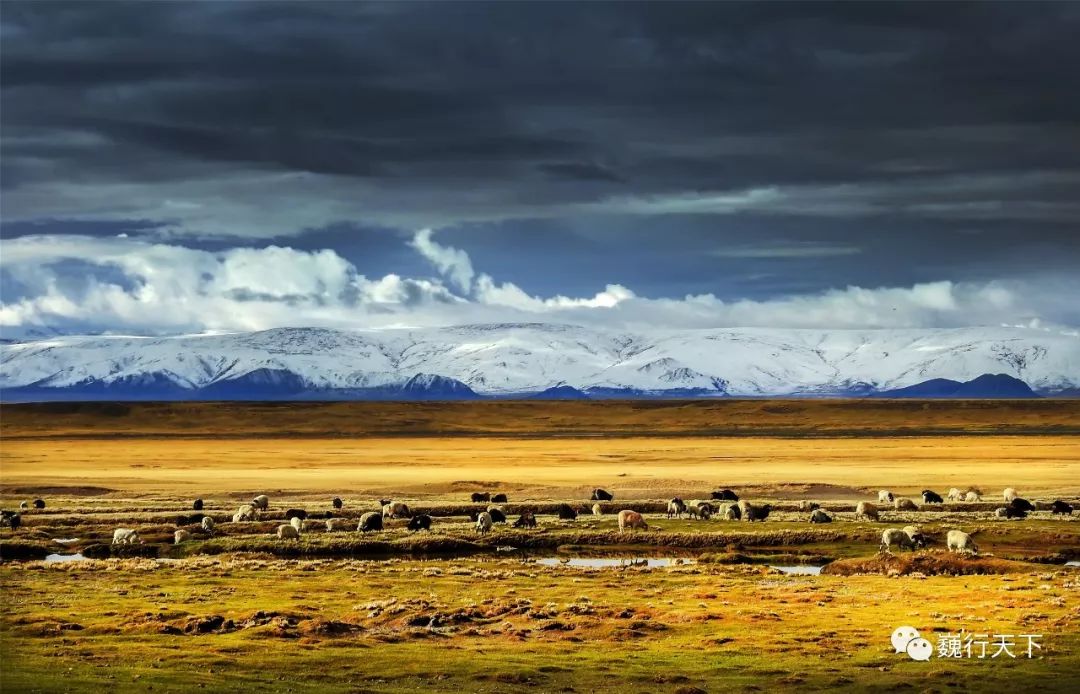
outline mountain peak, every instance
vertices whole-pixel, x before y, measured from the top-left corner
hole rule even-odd
[[[423,396],[427,398],[439,398],[444,397],[456,399],[476,397],[476,393],[465,384],[460,381],[435,374],[417,373],[406,381],[401,388],[402,393],[409,395]]]
[[[546,400],[584,400],[589,399],[588,395],[580,390],[564,383],[546,389],[538,393],[531,395],[529,399]]]
[[[983,374],[965,383],[949,379],[932,379],[903,388],[878,393],[877,397],[898,398],[953,398],[957,399],[1020,398],[1035,398],[1039,397],[1024,381],[1006,374]]]

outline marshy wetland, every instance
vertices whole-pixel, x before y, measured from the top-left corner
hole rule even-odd
[[[1050,501],[1080,499],[1080,408],[1072,401],[973,407],[962,403],[871,404],[862,410],[835,402],[717,404],[535,403],[421,405],[122,405],[3,407],[0,504],[6,510],[40,497],[46,508],[22,511],[20,528],[1,533],[0,669],[4,691],[194,691],[646,691],[788,690],[914,688],[920,691],[977,691],[1034,686],[1046,691],[1075,691],[1080,684],[1080,567],[1080,514],[1052,515]],[[931,640],[951,632],[1042,635],[1036,656],[915,660],[894,652],[888,637],[897,626],[912,625]],[[772,510],[765,522],[666,518],[668,498],[700,499],[723,487]],[[405,519],[388,519],[382,532],[357,533],[358,517],[379,508],[379,499],[393,499],[433,518],[431,531],[409,532]],[[469,500],[475,492],[506,493],[508,523],[478,535],[469,516],[490,505]],[[930,541],[919,551],[878,552],[882,530],[915,524]],[[879,522],[855,519],[858,501],[876,502],[879,488],[918,502],[916,511],[896,511],[882,503]],[[1004,487],[1015,487],[1039,509],[1021,521],[996,518]],[[918,492],[928,487],[944,495],[952,487],[981,489],[982,501],[923,504]],[[300,540],[280,540],[273,534],[291,508],[309,514]],[[233,513],[256,494],[268,494],[271,506],[256,521],[232,523]],[[944,534],[962,528],[979,544],[974,557],[947,552]],[[620,533],[615,516],[622,508],[642,512],[651,529]],[[811,525],[799,502],[819,503],[834,522]],[[110,546],[115,528],[137,529],[142,544]],[[589,495],[595,486],[616,494],[595,517]],[[216,525],[209,534],[192,517],[197,496]],[[537,529],[510,527],[522,511],[536,512]],[[583,511],[573,522],[554,515],[560,502]],[[326,515],[345,520],[341,530],[327,531]],[[178,522],[192,538],[174,545]],[[919,421],[935,421],[935,431],[920,431]]]

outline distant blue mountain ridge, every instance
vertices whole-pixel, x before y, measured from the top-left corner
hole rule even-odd
[[[463,382],[439,375],[418,373],[401,384],[362,388],[316,388],[293,372],[281,369],[258,369],[235,378],[219,381],[198,389],[184,388],[162,372],[148,373],[109,382],[93,381],[61,387],[34,385],[2,391],[0,399],[7,402],[68,400],[201,400],[251,401],[272,400],[344,400],[451,401],[489,399],[579,400],[586,399],[731,397],[710,391],[687,389],[648,391],[636,389],[592,388],[580,390],[564,383],[541,391],[492,396],[478,394]],[[944,398],[965,399],[1011,399],[1040,397],[1024,381],[1005,374],[985,374],[966,382],[937,378],[895,390],[873,391],[862,385],[841,391],[793,392],[786,397],[856,397],[930,399]]]
[[[966,382],[947,379],[933,379],[902,388],[874,393],[873,397],[890,398],[908,398],[1001,399],[1034,398],[1040,397],[1024,381],[1005,374],[985,374]]]

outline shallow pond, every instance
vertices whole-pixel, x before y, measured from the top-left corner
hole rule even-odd
[[[612,557],[566,557],[554,556],[535,559],[535,563],[546,566],[559,566],[593,568],[629,568],[633,567],[662,568],[675,566],[690,565],[697,563],[695,559],[684,557],[634,557],[630,556]],[[823,567],[819,565],[767,565],[785,573],[796,575],[819,575]]]
[[[546,566],[561,566],[595,568],[617,567],[622,568],[637,567],[658,568],[694,564],[696,560],[680,557],[546,557],[536,559],[535,563]]]
[[[824,566],[806,565],[768,565],[772,568],[777,569],[787,574],[798,575],[820,575]]]
[[[50,554],[45,557],[44,562],[49,563],[55,563],[87,560],[87,557],[80,553],[68,554],[55,554]]]

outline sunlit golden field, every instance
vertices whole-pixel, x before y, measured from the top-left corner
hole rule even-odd
[[[1080,570],[1064,564],[1080,559],[1080,515],[1052,515],[1050,500],[1080,500],[1080,439],[1076,404],[1063,401],[1016,409],[944,404],[837,408],[834,404],[750,402],[722,411],[676,403],[639,409],[615,402],[608,420],[597,404],[512,404],[315,406],[176,405],[64,406],[1,409],[0,496],[4,510],[41,497],[47,508],[23,512],[20,529],[0,531],[0,684],[4,691],[56,691],[507,692],[678,692],[855,690],[978,691],[1076,691],[1080,686]],[[1041,634],[1043,649],[1033,657],[914,661],[890,648],[889,635],[900,625],[912,625],[933,642],[951,632]],[[668,497],[700,498],[725,486],[774,511],[764,523],[666,518]],[[538,529],[501,526],[477,536],[467,515],[488,506],[468,502],[473,491],[504,492],[510,521],[526,509],[538,513]],[[397,499],[434,518],[431,532],[409,533],[406,519],[389,519],[381,532],[360,534],[355,523],[382,498]],[[924,551],[878,554],[881,532],[917,523],[931,541]],[[885,488],[919,502],[914,512],[883,508],[878,522],[856,519],[854,506]],[[1015,487],[1038,507],[1026,520],[996,519],[1005,486]],[[983,501],[925,505],[917,494],[926,487],[945,494],[950,487],[981,489]],[[310,514],[301,540],[278,540],[273,533],[291,507]],[[271,496],[271,508],[255,522],[230,523],[233,512],[258,492]],[[944,537],[950,529],[965,529],[979,544],[972,558],[946,551]],[[643,511],[651,530],[620,534],[614,514],[623,507]],[[186,518],[197,496],[218,525],[211,535]],[[833,515],[831,524],[812,525],[798,503],[813,500]],[[143,545],[109,547],[116,527],[137,529]],[[596,486],[616,493],[593,517],[588,493]],[[57,563],[34,559],[72,551],[105,558]],[[823,575],[788,575],[770,567],[824,565]],[[561,501],[584,512],[573,522],[552,515]],[[656,569],[627,563],[643,556],[676,562]],[[558,561],[612,560],[616,565],[596,568]],[[179,522],[193,534],[180,545],[172,543]],[[327,513],[343,521],[343,529],[327,530]]]
[[[1015,485],[1030,493],[1080,492],[1080,438],[1061,436],[1017,437],[972,437],[803,439],[711,438],[567,438],[518,439],[486,438],[260,439],[26,439],[5,441],[0,453],[5,487],[96,486],[143,493],[180,492],[196,495],[257,490],[349,494],[448,495],[481,485],[538,498],[575,495],[597,486],[614,488],[621,498],[658,498],[669,493],[690,497],[720,486],[831,485],[844,488],[888,487],[902,493],[916,493],[925,488],[980,485],[989,489]],[[834,493],[848,495],[852,489],[837,489]]]
[[[759,567],[689,566],[655,570],[540,567],[509,560],[366,562],[346,560],[292,561],[216,557],[163,566],[150,560],[114,560],[73,565],[0,569],[6,591],[2,616],[5,691],[280,691],[284,692],[437,691],[477,692],[819,690],[828,687],[864,691],[899,688],[920,691],[1031,691],[1021,683],[1038,682],[1037,691],[1074,692],[1080,676],[1076,573],[1046,568],[1021,575],[917,578],[784,576]],[[910,624],[929,634],[935,629],[1044,634],[1039,657],[917,662],[893,651],[887,638],[899,624]]]

